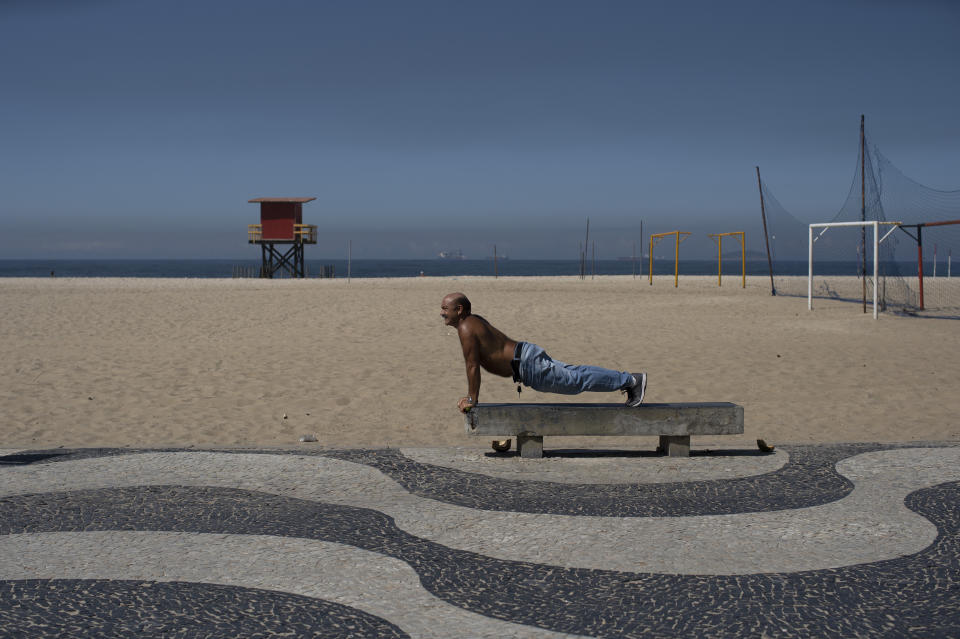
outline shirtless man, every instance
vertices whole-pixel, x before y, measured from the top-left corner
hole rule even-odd
[[[458,401],[458,409],[465,413],[478,403],[481,378],[480,367],[500,377],[512,377],[514,381],[539,391],[566,394],[575,394],[586,391],[609,392],[619,390],[627,394],[626,406],[639,406],[643,399],[647,381],[646,373],[633,374],[592,366],[576,366],[553,360],[543,349],[532,343],[514,341],[481,317],[471,313],[471,303],[463,293],[451,293],[444,297],[441,304],[441,315],[446,325],[457,328],[465,362],[469,394]]]

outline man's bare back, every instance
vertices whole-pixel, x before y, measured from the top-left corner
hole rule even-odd
[[[441,305],[441,316],[446,324],[457,328],[465,362],[469,393],[458,401],[458,409],[465,413],[478,403],[482,368],[498,376],[513,377],[515,381],[538,391],[566,394],[575,394],[587,391],[602,392],[621,391],[627,395],[626,406],[636,407],[642,403],[647,383],[647,373],[632,373],[588,365],[572,365],[552,359],[541,347],[531,343],[514,341],[481,317],[472,314],[470,302],[463,293],[451,293],[443,298]]]
[[[480,376],[480,368],[502,377],[512,377],[511,363],[517,343],[480,316],[472,315],[469,300],[461,293],[451,293],[443,298],[441,306],[441,315],[446,325],[457,327],[464,358],[468,383],[468,395],[460,399],[457,407],[464,412],[479,402]]]

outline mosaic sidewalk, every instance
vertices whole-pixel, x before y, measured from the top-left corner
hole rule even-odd
[[[248,637],[269,635],[343,637],[860,637],[960,637],[960,445],[938,444],[783,446],[771,454],[745,450],[694,450],[688,459],[625,451],[557,451],[538,461],[470,449],[366,450],[0,450],[0,636]]]

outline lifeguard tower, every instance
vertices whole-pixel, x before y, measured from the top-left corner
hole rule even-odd
[[[317,244],[317,225],[302,224],[302,205],[315,199],[311,198],[262,198],[252,199],[247,202],[260,204],[260,224],[248,224],[248,243],[261,245],[262,261],[260,276],[264,278],[273,278],[274,274],[283,269],[293,278],[306,278],[304,263],[304,244]],[[278,246],[290,245],[287,250],[277,249]]]

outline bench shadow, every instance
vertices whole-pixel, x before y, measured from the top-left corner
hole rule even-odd
[[[543,451],[543,458],[647,458],[666,457],[666,455],[655,450],[586,449],[552,449]],[[752,457],[774,455],[774,451],[766,452],[755,449],[703,449],[690,451],[690,457]],[[484,457],[493,458],[501,458],[520,457],[516,449],[504,452],[487,451]]]
[[[0,456],[0,466],[5,465],[27,465],[48,459],[62,456],[67,453],[20,453]]]

